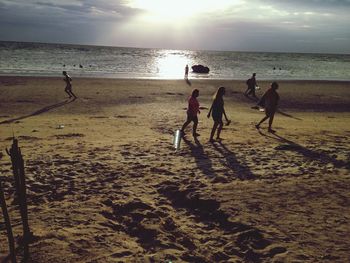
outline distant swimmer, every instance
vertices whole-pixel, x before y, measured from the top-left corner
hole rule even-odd
[[[268,132],[273,133],[276,131],[272,129],[272,125],[275,113],[277,110],[278,103],[280,98],[278,92],[277,94],[277,90],[279,86],[277,82],[273,82],[271,85],[270,89],[267,90],[261,98],[259,102],[258,101],[258,105],[265,108],[265,115],[266,115],[259,123],[254,126],[258,129],[259,129],[261,124],[268,119],[269,119],[269,121]]]
[[[64,79],[62,80],[64,80],[66,84],[65,91],[69,96],[69,98],[74,97],[75,100],[77,97],[72,91],[72,83],[71,85],[72,78],[68,75],[66,71],[63,71],[62,73],[64,77]]]
[[[197,132],[198,121],[198,117],[197,114],[200,114],[199,105],[197,98],[199,95],[199,91],[198,89],[194,89],[192,92],[192,93],[188,100],[187,119],[183,125],[181,129],[182,134],[184,137],[184,130],[192,121],[193,123],[193,131],[192,133],[194,138],[200,135]]]
[[[79,67],[82,68],[83,68],[83,65],[79,64]]]

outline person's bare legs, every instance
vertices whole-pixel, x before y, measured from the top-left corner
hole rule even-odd
[[[248,87],[244,93],[245,96],[249,96],[248,95],[249,88]]]
[[[196,137],[200,135],[197,133],[198,120],[194,120],[193,129],[193,136]]]
[[[259,129],[261,124],[269,118],[269,116],[265,116],[259,123],[254,126],[258,129]]]
[[[276,131],[272,129],[272,125],[274,117],[274,113],[272,114],[271,115],[269,119],[269,124],[268,131],[272,133],[273,133]]]
[[[215,132],[219,123],[215,121],[212,129],[209,141],[212,142],[214,141],[213,137],[214,137]]]
[[[216,139],[219,140],[221,140],[220,136],[223,126],[223,122],[221,122],[223,121],[219,122],[218,128],[217,135]]]
[[[185,123],[183,125],[181,129],[181,132],[183,136],[184,134],[184,129],[188,126],[191,121],[190,119],[187,119]]]
[[[70,99],[72,96],[69,89],[66,88],[65,91],[69,96]]]
[[[71,95],[75,98],[73,99],[77,99],[77,97],[72,91],[71,89],[70,91]]]

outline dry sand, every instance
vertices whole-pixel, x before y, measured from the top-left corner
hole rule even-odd
[[[11,145],[12,131],[19,140],[25,162],[28,190],[30,226],[36,237],[30,247],[33,262],[275,262],[350,262],[350,177],[349,172],[350,146],[350,87],[348,82],[281,81],[279,91],[281,98],[280,113],[275,116],[274,128],[278,132],[274,135],[266,132],[267,124],[263,124],[260,132],[253,126],[264,114],[251,108],[255,103],[242,95],[245,88],[245,81],[194,80],[187,83],[182,80],[127,80],[105,79],[73,79],[73,89],[79,98],[74,101],[66,99],[63,78],[0,77],[0,148],[2,153],[0,174],[6,193],[16,234],[20,234],[19,218],[13,204],[12,177],[9,159],[4,150]],[[201,135],[196,142],[189,134],[182,143],[180,151],[175,153],[172,143],[173,132],[181,126],[186,117],[187,98],[193,88],[200,89],[199,101],[202,109],[198,131]],[[226,111],[233,122],[222,131],[223,142],[208,143],[212,120],[206,118],[212,95],[220,85],[227,87],[225,102]],[[0,255],[8,253],[2,217],[0,217]],[[258,95],[268,88],[268,82],[259,82],[261,89]]]

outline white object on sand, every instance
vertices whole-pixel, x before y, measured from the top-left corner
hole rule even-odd
[[[181,130],[176,130],[175,134],[174,135],[174,141],[173,139],[174,148],[177,150],[175,151],[179,150],[181,141]]]

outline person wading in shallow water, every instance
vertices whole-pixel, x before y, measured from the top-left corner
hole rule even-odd
[[[279,86],[277,82],[273,82],[270,87],[261,98],[259,102],[258,101],[258,105],[265,108],[265,112],[266,116],[262,118],[262,119],[259,123],[254,126],[258,129],[259,129],[261,124],[268,119],[269,119],[268,132],[273,133],[277,132],[276,131],[272,129],[272,125],[275,113],[277,109],[278,103],[280,98],[279,95],[276,90],[277,90]]]
[[[185,67],[185,73],[184,78],[187,80],[188,79],[189,67],[187,64]]]
[[[72,83],[71,85],[72,78],[68,75],[66,71],[62,71],[64,72],[62,73],[64,77],[64,79],[63,79],[66,83],[65,91],[69,96],[69,98],[74,97],[75,100],[77,97],[72,91]]]
[[[187,119],[183,125],[181,129],[181,131],[183,136],[185,135],[184,130],[189,124],[189,123],[193,122],[193,133],[192,133],[194,137],[200,136],[201,135],[197,133],[198,120],[197,113],[200,114],[199,105],[197,98],[199,95],[199,91],[198,89],[194,89],[192,92],[192,93],[188,100]]]
[[[212,117],[214,121],[213,127],[211,133],[209,141],[214,142],[213,138],[216,131],[217,129],[217,134],[216,138],[217,140],[221,140],[220,136],[223,125],[222,116],[224,115],[225,118],[228,126],[230,122],[227,117],[224,108],[224,104],[223,97],[225,93],[225,87],[219,87],[217,91],[214,96],[214,99],[211,107],[207,116],[209,118],[211,113],[212,113]]]

